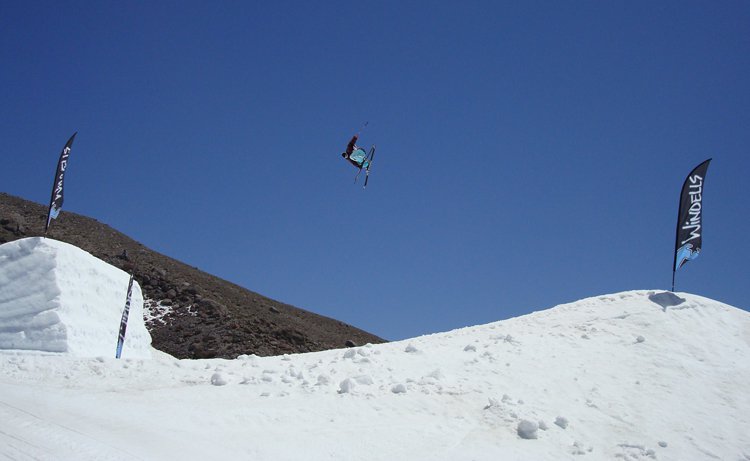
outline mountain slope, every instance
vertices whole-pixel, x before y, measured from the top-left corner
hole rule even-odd
[[[106,225],[85,216],[63,211],[50,228],[49,237],[72,244],[113,265],[127,271],[133,271],[143,291],[150,314],[147,325],[153,339],[153,346],[178,358],[233,358],[241,354],[272,355],[340,348],[348,344],[381,343],[381,338],[346,324],[266,297],[206,273],[148,248]],[[43,234],[47,210],[44,206],[0,192],[0,243]]]

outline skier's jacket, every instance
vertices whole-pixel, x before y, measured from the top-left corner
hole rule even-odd
[[[345,151],[342,156],[351,162],[355,167],[362,169],[365,165],[366,154],[365,150],[356,146],[356,142],[359,136],[355,134],[349,142]]]

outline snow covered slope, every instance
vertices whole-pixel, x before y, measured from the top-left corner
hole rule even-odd
[[[0,349],[18,349],[65,353],[83,357],[114,356],[121,316],[125,304],[129,275],[74,246],[51,239],[35,237],[15,241],[0,245]],[[151,338],[143,322],[143,301],[140,288],[135,282],[133,290],[130,317],[135,320],[129,323],[123,355],[130,357],[151,357]]]
[[[9,325],[24,324],[27,331],[35,331],[33,318],[46,311],[59,317],[59,328],[79,332],[65,336],[39,328],[32,350],[0,350],[0,458],[19,460],[198,460],[213,459],[284,460],[681,460],[750,460],[750,313],[691,294],[639,291],[590,298],[510,320],[386,344],[279,357],[242,356],[234,360],[178,360],[154,350],[152,359],[111,359],[127,275],[112,271],[110,283],[101,278],[109,270],[73,257],[64,245],[37,238],[0,254],[0,334],[8,335]],[[72,349],[77,336],[91,335],[95,340],[77,342],[78,353],[59,354],[60,343]],[[107,311],[107,320],[93,321],[95,307]],[[9,322],[9,309],[21,320]],[[39,252],[58,255],[44,259]]]
[[[0,350],[0,454],[11,459],[131,459],[376,460],[611,460],[749,460],[750,456],[750,314],[735,308],[695,295],[637,291],[587,299],[510,320],[387,344],[282,357],[242,356],[235,360],[178,360],[156,353],[153,360],[86,359],[57,354]]]

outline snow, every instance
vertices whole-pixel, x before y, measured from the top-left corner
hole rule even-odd
[[[0,349],[18,349],[66,353],[82,357],[109,356],[115,350],[120,322],[126,298],[130,275],[69,244],[46,238],[36,237],[23,239],[0,245]],[[142,321],[133,321],[128,327],[123,353],[134,358],[145,358],[151,355],[151,338]],[[143,319],[143,299],[140,287],[134,282],[130,311],[130,316],[136,319]]]
[[[528,420],[522,420],[518,425],[517,431],[519,436],[524,439],[537,439],[537,432],[539,428],[539,424]]]
[[[114,359],[114,344],[128,278],[122,273],[105,282],[110,271],[61,245],[46,240],[0,247],[0,331],[4,336],[10,323],[34,330],[36,311],[58,315],[58,329],[87,329],[91,347],[98,347],[99,334],[108,351],[85,353],[73,334],[66,337],[67,352],[59,352],[59,335],[41,330],[32,347],[0,350],[0,459],[83,460],[251,459],[256,460],[612,460],[750,460],[750,313],[691,293],[667,294],[661,291],[631,291],[586,299],[509,320],[385,344],[278,357],[241,356],[234,360],[178,360],[152,349],[150,358],[124,354],[121,360]],[[91,322],[94,306],[109,311],[106,321]],[[112,291],[113,307],[105,306],[101,291]],[[143,315],[131,315],[128,335]],[[54,291],[79,293],[67,297]]]

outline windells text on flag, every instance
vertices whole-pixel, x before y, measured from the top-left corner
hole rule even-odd
[[[64,179],[72,144],[77,133],[76,131],[70,138],[65,145],[59,159],[54,180],[49,208],[45,229],[45,234],[46,234],[52,219],[56,219],[62,207],[64,198]]]
[[[116,352],[116,357],[118,360],[121,356],[122,350],[124,343],[129,313],[131,303],[133,282],[134,278],[133,274],[131,274],[129,281],[127,292],[125,307],[122,315],[121,320],[118,337]]]
[[[704,183],[710,160],[708,159],[693,169],[684,182],[681,193],[677,225],[673,272],[683,266],[686,262],[697,258],[701,250],[702,244],[703,220],[702,216],[703,210],[703,201]]]

